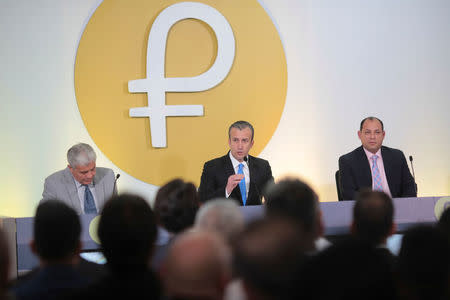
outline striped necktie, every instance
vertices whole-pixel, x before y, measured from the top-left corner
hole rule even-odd
[[[372,161],[372,170],[373,186],[373,190],[383,191],[383,189],[381,181],[381,177],[380,172],[377,165],[377,161],[378,157],[377,155],[374,155],[371,157]]]
[[[84,200],[84,210],[85,214],[96,214],[97,212],[93,196],[88,185],[82,185],[85,187]]]

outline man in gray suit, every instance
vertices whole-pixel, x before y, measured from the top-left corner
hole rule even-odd
[[[59,200],[64,202],[75,210],[79,214],[96,214],[100,212],[104,204],[112,195],[117,193],[114,174],[112,169],[96,167],[96,155],[93,149],[90,145],[84,143],[80,143],[71,147],[67,153],[68,166],[63,170],[54,173],[45,179],[42,202],[51,199]]]

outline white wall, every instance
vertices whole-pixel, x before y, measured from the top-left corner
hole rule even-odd
[[[403,150],[406,156],[413,155],[420,196],[450,195],[450,123],[448,115],[450,111],[450,2],[443,0],[421,1],[417,0],[377,1],[349,0],[345,1],[321,0],[260,0],[278,27],[285,50],[288,64],[288,91],[285,109],[277,131],[260,156],[270,160],[275,177],[279,178],[286,174],[298,175],[309,181],[318,191],[322,201],[336,201],[334,177],[338,157],[359,145],[356,133],[361,119],[369,115],[376,115],[384,121],[386,133],[385,144]],[[74,94],[73,73],[76,49],[87,20],[100,2],[96,0],[35,1],[19,0],[1,0],[0,5],[0,123],[1,129],[0,215],[31,216],[42,192],[44,178],[51,173],[65,167],[65,154],[68,147],[80,140],[95,145],[88,134],[79,114]],[[136,180],[118,169],[96,148],[98,155],[98,165],[109,167],[122,174],[118,184],[121,191],[130,190],[137,191],[151,201],[157,187]]]

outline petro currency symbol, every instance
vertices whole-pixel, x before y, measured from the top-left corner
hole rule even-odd
[[[165,92],[198,92],[207,90],[216,86],[224,80],[231,69],[235,55],[235,39],[230,25],[222,14],[210,6],[201,3],[189,2],[182,2],[168,7],[161,12],[155,20],[150,31],[147,48],[146,78],[128,81],[128,90],[132,93],[147,93],[148,101],[148,107],[131,108],[129,112],[130,117],[148,117],[150,121],[150,129],[152,146],[156,148],[163,148],[167,146],[166,117],[173,116],[203,116],[203,105],[166,105]],[[167,39],[168,34],[172,26],[183,19],[198,19],[209,25],[215,33],[217,41],[217,54],[213,65],[205,72],[195,77],[166,78],[164,65]]]

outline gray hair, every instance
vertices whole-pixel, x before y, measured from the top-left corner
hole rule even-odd
[[[230,240],[238,233],[243,229],[245,224],[243,215],[238,204],[232,200],[224,198],[219,198],[207,202],[201,206],[196,216],[194,227],[205,230],[217,232],[226,239]]]
[[[229,130],[229,139],[230,137],[231,129],[234,128],[238,128],[236,129],[242,130],[246,128],[250,128],[251,132],[251,141],[253,141],[254,135],[254,129],[252,125],[249,122],[245,121],[244,121],[240,120],[242,121],[237,121],[230,125]]]
[[[70,148],[67,153],[67,160],[69,164],[72,168],[76,168],[78,166],[85,166],[92,162],[96,162],[96,154],[91,146],[87,144],[83,143],[78,143]]]

